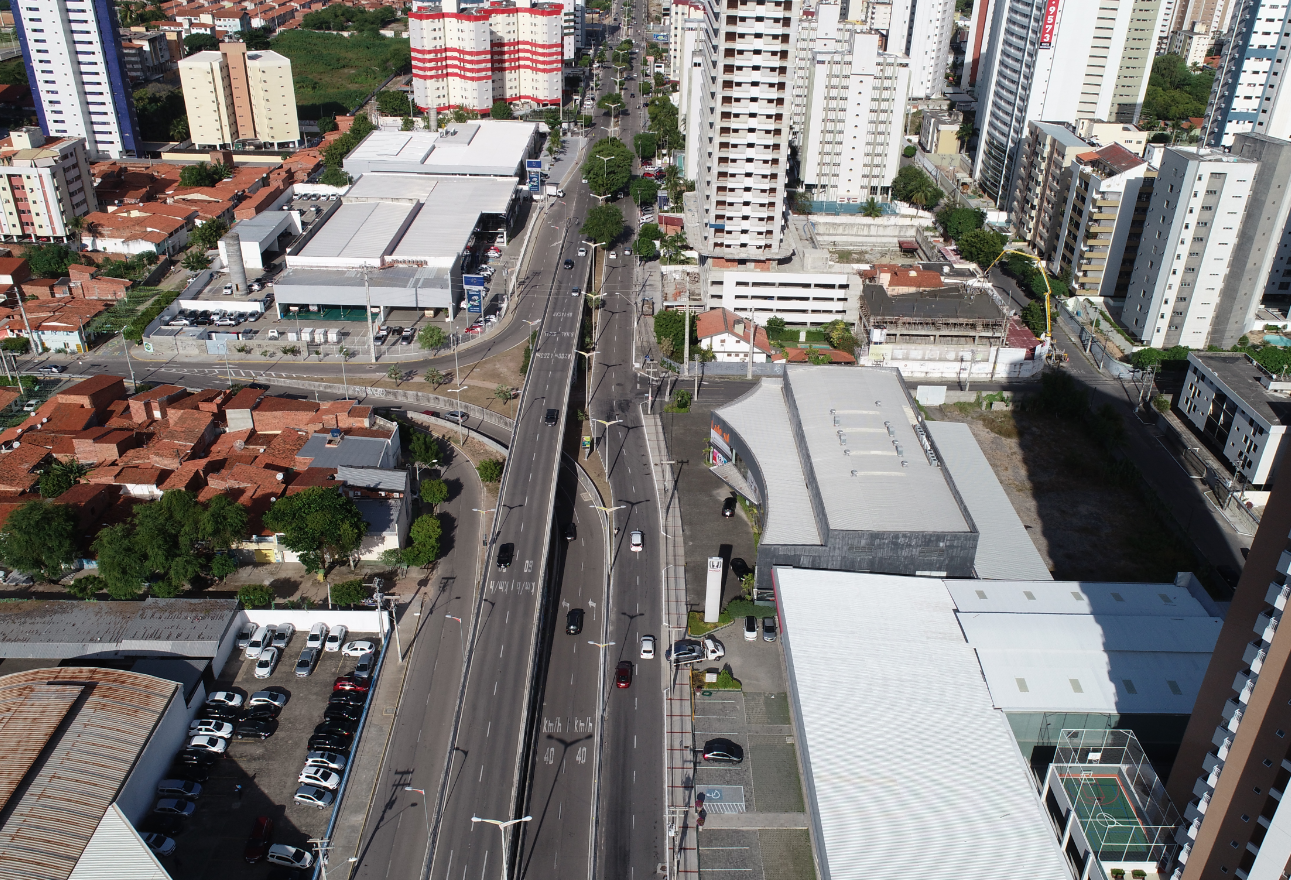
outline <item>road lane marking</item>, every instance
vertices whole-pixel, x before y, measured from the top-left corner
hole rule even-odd
[[[486,729],[486,738],[488,738],[491,733],[491,720],[490,720]]]

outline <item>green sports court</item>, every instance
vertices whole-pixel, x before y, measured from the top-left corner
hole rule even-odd
[[[1117,861],[1145,861],[1153,859],[1151,839],[1120,776],[1113,773],[1080,772],[1060,774],[1063,787],[1091,844],[1105,859],[1113,853],[1120,852]]]

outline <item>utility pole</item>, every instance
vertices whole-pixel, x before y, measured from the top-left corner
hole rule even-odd
[[[315,847],[317,854],[317,864],[319,868],[321,880],[327,880],[327,873],[326,869],[328,852],[330,848],[330,839],[326,838],[311,838],[307,842]]]
[[[749,354],[747,367],[746,378],[751,380],[753,376],[753,365],[755,349],[756,325],[756,311],[752,310],[750,314],[749,343]]]
[[[682,373],[683,377],[689,376],[689,329],[688,325],[689,307],[689,293],[687,293],[687,302],[683,305],[684,323],[684,345],[683,349],[684,353],[683,358]]]
[[[369,336],[371,359],[371,363],[376,364],[377,360],[375,337],[371,316],[372,311],[369,280],[369,271],[365,268],[363,272],[363,276],[365,289],[366,311],[366,318]]]

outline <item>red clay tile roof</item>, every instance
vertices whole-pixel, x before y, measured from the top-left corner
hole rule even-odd
[[[725,333],[741,339],[747,344],[749,340],[747,320],[730,310],[718,308],[700,314],[695,317],[696,334],[701,340]],[[763,328],[759,326],[756,331],[755,347],[766,354],[772,352],[768,336]],[[737,332],[737,322],[740,326]]]

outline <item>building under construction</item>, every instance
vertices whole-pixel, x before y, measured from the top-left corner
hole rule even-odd
[[[981,286],[949,286],[913,291],[894,295],[881,283],[868,281],[863,285],[860,306],[860,327],[864,340],[872,344],[916,344],[985,347],[1002,344],[1007,335],[1008,317]]]

